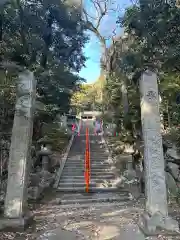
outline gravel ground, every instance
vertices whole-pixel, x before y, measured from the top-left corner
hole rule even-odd
[[[134,225],[137,221],[139,214],[143,212],[144,202],[142,198],[135,202],[133,200],[129,205],[125,204],[123,205],[115,204],[102,204],[101,207],[94,205],[90,208],[82,209],[78,207],[70,208],[62,209],[60,205],[52,204],[51,200],[47,199],[43,204],[37,204],[35,209],[33,211],[35,215],[35,224],[22,233],[11,233],[13,232],[5,233],[0,233],[0,239],[3,240],[33,240],[38,239],[39,236],[53,229],[60,228],[72,232],[76,235],[76,239],[85,240],[83,239],[103,240],[107,239],[111,240],[120,239],[120,230],[126,225]],[[174,240],[180,239],[180,237],[167,238],[167,237],[160,236],[154,239],[165,240]],[[174,217],[180,216],[180,211],[177,205],[176,208],[171,211]]]
[[[18,240],[34,240],[38,238],[38,236],[49,230],[60,228],[75,232],[79,238],[76,239],[101,239],[100,237],[108,226],[109,232],[114,229],[118,229],[118,227],[127,224],[134,223],[138,217],[139,213],[139,208],[141,204],[139,202],[132,206],[121,206],[117,205],[112,207],[110,203],[108,204],[104,204],[100,207],[96,207],[95,205],[90,208],[85,209],[81,209],[76,207],[73,208],[61,209],[59,205],[53,205],[48,202],[45,204],[40,204],[36,210],[34,210],[35,218],[36,223],[28,229],[23,233],[0,233],[0,239],[3,240],[17,239]],[[115,233],[110,234],[117,234],[117,230]]]

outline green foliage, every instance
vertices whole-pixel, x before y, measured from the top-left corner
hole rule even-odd
[[[179,38],[180,9],[174,5],[169,4],[162,1],[157,3],[157,2],[152,1],[151,4],[144,4],[143,8],[141,8],[134,6],[127,10],[123,19],[121,22],[125,30],[128,34],[133,35],[134,39],[133,47],[134,51],[130,49],[128,58],[129,64],[132,59],[131,64],[140,68],[141,69],[149,64],[153,67],[158,68],[167,72],[172,70],[179,71],[179,55],[180,51]],[[140,61],[136,61],[139,57]]]
[[[101,97],[101,86],[98,80],[93,84],[82,84],[80,87],[79,91],[77,91],[72,95],[71,102],[71,106],[75,107],[77,111],[77,112],[84,111],[93,111],[91,110],[100,111],[101,109],[102,102]]]
[[[78,76],[78,74],[84,64],[86,59],[82,50],[88,38],[85,32],[85,25],[81,18],[81,9],[70,5],[69,1],[54,0],[50,1],[46,0],[41,1],[39,0],[35,1],[9,0],[7,4],[1,5],[0,18],[0,40],[1,44],[0,55],[0,64],[9,61],[33,71],[37,80],[37,100],[42,103],[44,109],[36,108],[35,119],[35,123],[39,123],[34,128],[36,129],[34,139],[35,141],[42,136],[40,127],[42,122],[52,122],[57,113],[61,113],[68,112],[70,107],[70,100],[73,93],[76,89],[78,85],[82,83],[83,79]],[[0,82],[1,88],[0,99],[2,104],[0,113],[1,131],[10,132],[12,127],[16,94],[16,82],[18,75],[18,71],[10,70],[6,65],[0,73]]]
[[[124,16],[119,17],[119,26],[124,28],[125,35],[116,39],[109,49],[108,56],[111,63],[111,70],[108,74],[108,80],[104,89],[107,101],[106,102],[108,110],[115,112],[114,119],[117,125],[117,129],[121,130],[122,121],[120,120],[124,117],[123,126],[127,131],[133,128],[139,129],[141,128],[140,119],[140,96],[137,81],[140,77],[142,71],[148,68],[158,71],[159,88],[161,99],[160,110],[163,114],[168,116],[168,126],[176,126],[180,124],[179,105],[176,104],[176,98],[180,91],[179,71],[180,48],[180,33],[179,29],[180,23],[180,9],[174,3],[166,3],[163,1],[155,1],[145,2],[143,0],[141,5],[133,5],[126,10]],[[128,100],[128,114],[125,115],[122,90],[122,86],[125,82]],[[113,56],[112,54],[114,48],[115,53]]]
[[[15,98],[16,100],[15,83],[14,84],[15,79],[12,75],[7,72],[6,72],[3,70],[1,70],[0,73],[0,89],[1,87],[0,96],[0,104],[1,102],[0,109],[0,132],[2,138],[3,135],[6,139],[6,134],[11,132],[12,123],[13,123],[14,108]]]
[[[65,133],[64,129],[60,129],[58,123],[50,123],[48,124],[44,124],[42,129],[42,133],[45,139],[46,138],[47,138],[49,142],[50,142],[52,146],[52,150],[56,151],[60,151],[60,152],[64,149],[67,144],[70,137],[70,135],[66,134]]]
[[[82,79],[77,76],[77,74],[83,66],[86,59],[83,54],[82,49],[84,45],[88,40],[87,36],[84,32],[85,28],[85,24],[81,19],[81,10],[69,5],[67,1],[54,0],[50,2],[46,0],[40,1],[25,1],[17,0],[15,1],[9,1],[1,10],[1,15],[0,28],[2,29],[1,40],[1,61],[11,60],[34,71],[35,74],[38,81],[38,86],[37,88],[40,99],[45,105],[56,105],[59,109],[60,112],[68,111],[72,92]]]

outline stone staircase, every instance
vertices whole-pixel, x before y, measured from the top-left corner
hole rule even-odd
[[[84,161],[85,155],[85,135],[77,136],[74,139],[74,141],[63,169],[62,173],[57,190],[61,195],[59,203],[64,207],[77,205],[82,208],[83,207],[88,207],[98,203],[101,206],[110,202],[114,204],[118,203],[119,204],[126,202],[130,200],[130,194],[122,188],[118,188],[113,186],[113,182],[116,178],[115,170],[113,167],[111,159],[108,152],[105,147],[101,142],[101,137],[92,134],[89,136],[90,144],[90,149],[91,175],[90,180],[89,193],[85,192],[86,184],[85,186],[84,169],[85,165]]]

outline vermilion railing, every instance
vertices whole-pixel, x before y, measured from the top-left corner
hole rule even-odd
[[[89,192],[90,175],[90,151],[89,136],[89,130],[90,129],[86,128],[86,142],[85,157],[85,178],[86,188],[86,192]]]

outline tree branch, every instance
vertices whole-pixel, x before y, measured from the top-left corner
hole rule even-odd
[[[87,28],[94,33],[99,40],[103,49],[105,50],[106,48],[106,43],[105,39],[100,33],[98,29],[94,27],[92,23],[88,21],[87,23],[86,21]]]
[[[96,17],[90,16],[84,8],[83,11],[85,19],[87,28],[94,33],[99,40],[104,51],[106,50],[106,42],[105,37],[102,36],[99,30],[100,25],[104,16],[107,14],[108,10],[108,1],[104,0],[103,3],[103,7],[99,0],[91,0],[91,2],[96,10],[96,12],[98,16]],[[97,21],[96,22],[96,24],[93,24],[93,20]],[[91,19],[92,21],[89,20]]]
[[[108,10],[107,7],[107,3],[108,2],[104,1],[104,6],[103,8],[98,0],[94,1],[91,1],[95,4],[94,5],[97,10],[98,13],[99,11],[99,15],[97,19],[97,23],[95,27],[96,28],[98,29],[104,16],[106,15]]]

